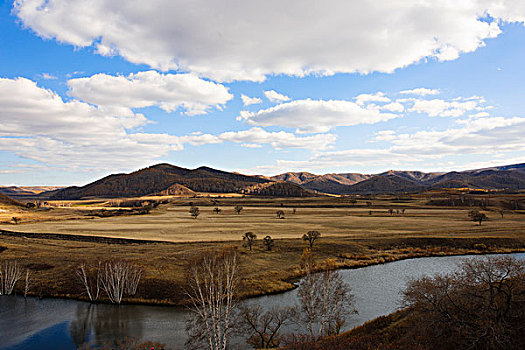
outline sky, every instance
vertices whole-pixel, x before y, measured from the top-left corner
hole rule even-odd
[[[53,0],[0,1],[0,185],[82,185],[109,174],[132,171],[163,162],[189,168],[205,166],[248,174],[274,175],[292,170],[316,173],[377,173],[388,170],[457,171],[525,162],[525,1],[502,0],[338,1],[291,0],[217,1]]]

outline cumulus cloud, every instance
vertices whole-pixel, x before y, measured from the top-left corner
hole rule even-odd
[[[264,91],[264,93],[267,99],[272,102],[283,102],[288,101],[291,99],[289,97],[279,93],[273,90],[268,90],[270,91]]]
[[[299,137],[292,133],[282,131],[276,132],[269,132],[259,127],[255,127],[248,130],[235,132],[226,132],[219,135],[219,139],[237,143],[243,143],[243,147],[257,147],[261,144],[268,144],[275,149],[290,148],[303,148],[315,150],[323,150],[329,148],[336,140],[337,136],[334,134],[318,134],[309,136]]]
[[[94,106],[75,100],[66,102],[58,95],[52,91],[38,87],[36,83],[23,77],[15,79],[0,79],[0,145],[0,149],[13,152],[23,157],[58,166],[87,166],[102,167],[111,164],[117,166],[129,166],[139,164],[166,154],[171,150],[179,149],[183,146],[173,139],[167,144],[158,138],[156,142],[142,143],[129,134],[128,130],[145,124],[148,120],[141,114],[136,114],[126,110],[123,115],[113,114],[114,110]]]
[[[79,47],[93,47],[100,55],[120,55],[132,63],[145,64],[157,69],[166,70],[177,69],[194,72],[218,81],[247,80],[263,81],[268,74],[286,74],[291,75],[348,73],[391,72],[419,61],[424,58],[432,58],[443,61],[454,59],[462,53],[472,52],[485,45],[485,39],[496,37],[500,32],[499,21],[523,22],[525,18],[525,6],[519,1],[466,0],[460,3],[443,0],[427,2],[391,1],[380,4],[366,0],[350,1],[326,0],[321,4],[314,0],[293,0],[284,2],[275,0],[240,2],[233,0],[214,2],[199,0],[193,2],[165,0],[150,2],[145,1],[100,0],[86,5],[84,0],[15,0],[14,11],[22,24],[41,36]]]
[[[297,100],[281,104],[267,109],[263,109],[256,112],[245,111],[241,111],[238,120],[243,120],[249,124],[261,126],[271,126],[278,125],[297,129],[297,132],[304,133],[322,133],[327,132],[338,126],[351,126],[361,124],[372,124],[398,117],[398,115],[390,113],[382,113],[376,109],[367,109],[360,106],[353,102],[342,100],[315,100],[307,99],[305,100]]]
[[[382,92],[378,92],[374,94],[362,94],[358,95],[355,99],[357,104],[361,106],[365,105],[366,103],[373,102],[390,102],[390,98],[386,97],[384,93]]]
[[[248,105],[258,104],[262,103],[262,99],[257,97],[250,97],[246,95],[242,94],[241,93],[241,97],[244,106],[250,106]]]
[[[463,116],[467,112],[479,110],[484,108],[479,105],[485,101],[478,99],[468,99],[463,101],[459,100],[451,101],[447,101],[440,99],[433,99],[431,100],[415,100],[413,106],[409,109],[411,112],[424,113],[432,117],[438,116],[445,117],[456,117]]]
[[[285,132],[269,132],[257,127],[242,131],[220,133],[216,135],[197,132],[187,135],[177,136],[164,133],[152,133],[136,132],[136,128],[149,122],[142,114],[120,106],[97,106],[74,99],[65,101],[53,91],[39,87],[35,82],[24,78],[9,79],[0,77],[0,150],[11,152],[25,158],[35,160],[48,165],[76,169],[86,167],[97,169],[105,169],[109,163],[114,168],[135,168],[165,156],[171,151],[181,151],[186,144],[196,146],[229,142],[261,146],[266,144],[276,149],[288,148],[327,149],[336,141],[336,134],[323,134],[301,137]],[[110,104],[113,100],[109,97],[96,102]]]
[[[414,88],[416,89],[406,90],[400,91],[400,94],[418,95],[422,96],[431,95],[435,95],[439,94],[439,90],[438,89],[418,88]]]
[[[205,114],[210,107],[220,107],[233,98],[226,87],[220,84],[204,80],[192,74],[162,74],[155,71],[144,71],[124,76],[116,76],[104,74],[97,74],[89,77],[72,79],[68,81],[70,95],[89,103],[101,106],[107,106],[123,108],[138,108],[156,106],[168,112],[172,112],[182,107],[187,115]]]
[[[399,134],[392,130],[377,131],[374,141],[384,141],[391,144],[387,148],[360,148],[344,150],[319,152],[309,159],[296,161],[278,160],[273,164],[263,165],[244,170],[248,173],[257,174],[273,174],[285,171],[311,171],[340,168],[346,171],[352,168],[378,168],[384,170],[391,168],[427,170],[431,171],[442,170],[452,170],[482,167],[482,164],[506,164],[523,162],[523,156],[516,156],[525,149],[525,140],[522,135],[525,131],[525,117],[488,117],[458,120],[457,127],[439,131],[419,131],[412,133]],[[440,163],[436,160],[448,157],[459,156],[483,155],[483,160],[476,165],[455,164],[454,162]]]

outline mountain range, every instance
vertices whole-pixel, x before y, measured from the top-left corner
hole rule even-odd
[[[240,193],[250,195],[285,197],[305,197],[320,194],[356,194],[418,192],[429,189],[462,188],[518,191],[525,188],[525,163],[457,172],[439,173],[441,172],[400,171],[392,170],[378,174],[345,173],[318,175],[306,172],[290,172],[270,177],[262,176],[251,176],[218,170],[207,167],[200,167],[196,169],[188,169],[168,164],[162,163],[127,174],[113,174],[81,187],[74,186],[41,193],[42,198],[65,200],[95,197],[115,198],[120,197],[136,197],[148,195],[175,195],[194,196],[196,192],[213,193]],[[0,193],[13,195],[17,188],[10,187],[2,187]]]

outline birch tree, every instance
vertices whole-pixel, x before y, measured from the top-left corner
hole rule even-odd
[[[239,284],[239,259],[236,251],[207,252],[189,265],[188,279],[189,285],[186,293],[191,303],[191,310],[193,314],[187,322],[187,329],[189,336],[187,347],[198,349],[206,348],[212,350],[224,350],[228,348],[228,343],[233,327],[234,298],[237,292]]]
[[[14,260],[6,260],[0,268],[0,294],[7,295],[11,295],[18,281],[22,276],[22,268],[18,261]]]

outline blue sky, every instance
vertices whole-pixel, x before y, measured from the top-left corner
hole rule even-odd
[[[137,1],[20,0],[15,3],[7,1],[0,4],[0,185],[57,185],[84,184],[111,173],[128,172],[161,162],[192,168],[203,165],[251,174],[273,175],[287,171],[375,173],[391,169],[434,171],[464,170],[525,161],[525,87],[525,6],[518,2],[466,1],[460,5],[442,1],[416,5],[380,1],[374,6],[363,0],[344,5],[336,1],[326,1],[321,7],[316,1],[254,1],[240,5],[234,1],[191,3],[159,0],[154,6]]]

